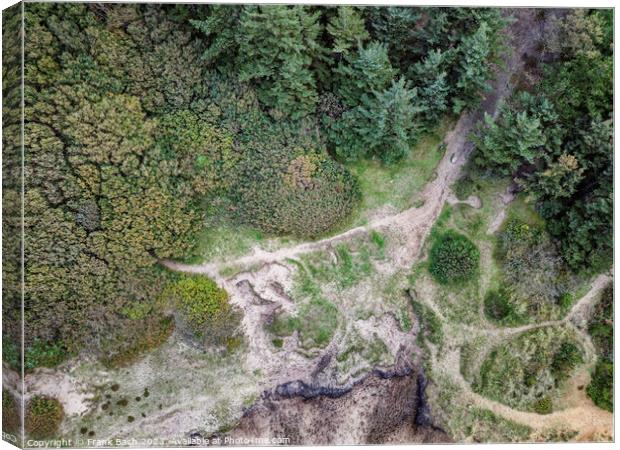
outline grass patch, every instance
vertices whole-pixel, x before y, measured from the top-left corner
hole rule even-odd
[[[474,390],[480,394],[518,409],[536,411],[543,408],[539,402],[545,397],[552,397],[557,391],[561,384],[583,360],[582,352],[573,337],[566,329],[549,327],[541,329],[536,329],[522,334],[497,346],[487,357],[481,365],[479,377],[473,384]]]
[[[365,224],[372,212],[387,205],[392,205],[398,212],[413,206],[415,196],[431,179],[434,171],[443,156],[444,152],[440,145],[447,131],[451,128],[452,124],[449,120],[444,120],[435,131],[424,136],[411,150],[407,156],[397,164],[385,165],[376,160],[360,160],[354,163],[348,164],[348,168],[358,178],[362,196],[361,202],[351,221],[348,226],[356,226]]]
[[[14,434],[18,432],[20,427],[20,416],[15,399],[11,393],[6,389],[2,389],[2,431],[8,433]]]
[[[332,339],[338,324],[338,310],[332,303],[327,300],[320,298],[313,298],[308,302],[300,307],[298,314],[294,315],[281,315],[277,316],[269,327],[270,331],[280,338],[291,335],[295,332],[298,332],[301,346],[306,349],[325,347]]]
[[[457,442],[480,442],[491,443],[514,442],[523,442],[528,440],[532,431],[530,427],[503,418],[486,409],[473,406],[464,401],[460,397],[460,389],[445,376],[441,376],[436,380],[438,396],[436,404],[436,411],[446,415],[443,421],[446,432]]]
[[[213,226],[207,226],[198,234],[194,251],[184,262],[191,264],[197,264],[206,261],[212,261],[226,257],[234,257],[241,256],[250,252],[254,246],[263,242],[265,238],[263,233],[250,227],[229,223]]]
[[[545,221],[536,210],[534,204],[530,202],[528,198],[525,194],[521,193],[515,197],[508,207],[505,224],[512,220],[514,220],[526,223],[533,227],[538,227],[544,229]]]
[[[356,334],[352,344],[349,346],[342,352],[336,356],[336,360],[340,363],[348,362],[353,363],[353,360],[361,360],[366,362],[370,366],[376,365],[382,362],[389,351],[385,343],[384,343],[375,333],[370,341],[363,341],[360,336]]]
[[[479,370],[479,361],[484,355],[484,349],[486,341],[486,338],[482,336],[478,336],[466,342],[461,346],[460,353],[460,371],[464,379],[471,383],[474,381]]]
[[[420,324],[420,336],[439,347],[443,343],[443,331],[440,319],[431,308],[416,300],[412,299],[411,302],[413,312]]]
[[[384,236],[377,233],[371,235],[369,240],[360,240],[347,244],[337,244],[331,257],[327,252],[317,252],[301,257],[302,267],[307,271],[306,275],[312,277],[309,279],[301,277],[298,291],[315,297],[321,291],[318,284],[333,283],[340,291],[355,285],[372,274],[374,269],[372,264],[372,260],[384,259],[386,240]]]

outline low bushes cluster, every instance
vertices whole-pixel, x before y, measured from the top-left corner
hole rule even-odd
[[[301,306],[297,315],[281,315],[275,318],[270,327],[271,332],[280,337],[290,336],[297,330],[302,347],[307,348],[325,347],[332,339],[338,324],[338,309],[330,302],[322,298],[312,298],[309,302]]]
[[[175,325],[174,318],[170,316],[158,317],[160,316],[151,315],[141,321],[139,327],[136,327],[132,332],[128,332],[121,338],[112,342],[107,343],[106,348],[107,350],[101,360],[103,364],[109,367],[121,367],[126,366],[134,362],[145,353],[158,347],[166,341],[174,331]]]
[[[539,414],[549,414],[553,412],[553,404],[552,399],[548,396],[544,396],[534,402],[533,410]]]
[[[6,389],[2,389],[2,431],[5,432],[14,434],[19,431],[20,423],[19,413],[15,399],[11,393]]]
[[[610,283],[604,290],[599,301],[596,305],[589,323],[588,331],[597,350],[598,360],[590,383],[587,388],[587,392],[589,396],[597,406],[609,411],[613,411],[613,336],[614,332],[613,321],[613,284]]]
[[[552,406],[550,399],[565,380],[569,378],[574,370],[583,360],[583,351],[567,329],[547,327],[529,331],[499,345],[492,350],[482,363],[479,374],[472,384],[475,391],[489,398],[506,404],[514,408],[525,410],[531,410],[541,413],[551,412]]]
[[[63,407],[58,400],[50,397],[40,396],[34,396],[28,402],[26,406],[25,417],[25,430],[28,435],[36,439],[40,439],[51,438],[55,436],[63,419],[64,413]]]
[[[47,343],[39,340],[35,340],[32,345],[27,348],[25,352],[25,366],[26,370],[31,370],[37,367],[55,367],[67,358],[69,354],[67,350],[62,343],[58,342]]]
[[[235,348],[239,346],[234,341],[240,322],[240,315],[229,302],[229,297],[227,292],[219,287],[213,280],[203,276],[194,276],[189,275],[181,277],[166,288],[166,296],[173,306],[181,312],[181,319],[195,336],[203,340],[207,345],[217,347]]]
[[[551,370],[556,379],[561,380],[566,379],[574,368],[583,362],[583,357],[581,351],[574,343],[568,341],[564,341],[554,355],[551,364]]]
[[[501,288],[488,291],[484,299],[484,308],[485,316],[491,321],[504,326],[514,326],[522,323],[526,320],[522,313],[518,308],[518,306],[513,300],[510,292],[502,286]]]
[[[613,362],[608,359],[602,359],[597,363],[590,383],[587,388],[587,393],[596,405],[608,411],[613,412],[613,393],[614,371]]]
[[[543,320],[551,320],[560,316],[569,308],[572,300],[571,293],[578,287],[579,277],[570,271],[542,224],[527,223],[519,218],[510,217],[498,237],[495,255],[500,263],[503,289],[511,295],[503,301],[505,306],[519,312],[525,321],[528,317]]]
[[[478,248],[467,237],[452,230],[448,230],[436,238],[430,250],[430,260],[429,271],[434,278],[441,284],[459,284],[473,279],[478,273],[480,256]]]

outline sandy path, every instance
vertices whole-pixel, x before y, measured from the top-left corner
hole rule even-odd
[[[536,20],[534,11],[526,9],[515,10],[515,15],[518,19],[509,29],[512,51],[506,58],[504,69],[499,71],[491,93],[487,96],[479,110],[462,115],[451,132],[445,138],[446,152],[436,169],[437,177],[425,186],[420,198],[424,201],[421,207],[414,207],[397,214],[380,217],[367,224],[319,241],[305,243],[271,252],[256,248],[253,254],[226,261],[191,265],[163,259],[160,263],[171,270],[209,275],[229,289],[235,290],[232,279],[226,280],[219,273],[220,269],[229,266],[247,267],[261,265],[265,269],[252,274],[253,283],[266,284],[268,278],[262,279],[261,272],[269,272],[268,267],[272,264],[295,258],[307,253],[328,248],[334,244],[373,230],[384,230],[404,238],[403,244],[391,255],[393,268],[408,268],[419,256],[424,242],[446,202],[454,202],[450,187],[457,179],[472,150],[472,144],[467,141],[468,136],[485,112],[495,117],[500,103],[511,93],[515,76],[523,72],[524,60],[521,55],[536,53],[536,44],[544,33],[544,26]],[[577,440],[590,438],[613,431],[613,415],[597,407],[589,400],[583,400],[583,404],[545,415],[519,411],[476,394],[460,373],[460,347],[456,346],[447,351],[443,350],[440,359],[436,353],[432,358],[439,369],[450,376],[463,390],[467,398],[478,406],[488,409],[503,417],[539,430],[555,427],[568,427],[579,432]],[[592,304],[600,290],[609,280],[609,276],[601,275],[594,282],[592,288],[571,310],[563,320],[532,324],[516,328],[492,328],[475,331],[496,339],[524,332],[531,329],[562,324],[574,326],[575,319]],[[250,336],[252,351],[260,353],[266,337],[261,335],[261,327],[251,326],[257,318],[257,314],[246,314],[245,326],[253,329],[257,336]],[[505,213],[505,208],[499,211],[488,232],[494,233],[502,223]],[[298,360],[289,367],[302,376],[308,369],[307,362]],[[577,334],[582,337],[587,352],[592,358],[592,347],[586,334],[576,327]],[[247,313],[252,301],[231,295],[232,301],[245,308]],[[291,375],[290,370],[274,367],[272,374],[282,371]],[[236,283],[242,278],[237,275]]]
[[[235,266],[248,267],[277,262],[329,247],[333,244],[370,231],[374,229],[384,229],[404,235],[406,239],[405,245],[396,253],[394,263],[401,267],[407,267],[417,257],[425,239],[451,193],[449,188],[457,179],[473,148],[473,144],[467,138],[485,113],[496,116],[500,105],[512,92],[514,76],[522,73],[524,67],[523,54],[536,54],[536,45],[544,32],[542,24],[536,20],[536,12],[530,9],[513,10],[517,19],[506,31],[509,49],[504,61],[504,69],[498,70],[491,90],[477,110],[462,114],[452,131],[445,137],[446,153],[436,168],[437,177],[427,184],[419,198],[425,202],[420,208],[413,207],[397,214],[380,217],[366,225],[354,228],[337,235],[317,241],[304,243],[270,252],[255,247],[253,254],[221,262],[209,262],[197,265],[184,264],[170,260],[160,260],[161,264],[172,270],[193,273],[202,273],[220,281],[219,270],[227,266]]]
[[[449,188],[457,179],[472,150],[472,144],[467,141],[467,137],[481,116],[481,110],[461,115],[453,130],[445,137],[446,151],[436,170],[437,177],[426,185],[420,197],[424,202],[420,208],[413,207],[397,214],[381,217],[364,226],[354,228],[337,235],[317,241],[304,243],[270,252],[255,247],[253,254],[225,261],[194,265],[181,263],[166,259],[159,261],[164,266],[175,271],[204,274],[221,281],[219,270],[228,266],[250,267],[293,259],[307,253],[327,248],[338,242],[345,241],[355,236],[374,230],[384,229],[406,237],[406,241],[396,254],[394,263],[399,267],[408,267],[418,255],[424,240],[434,223],[451,193]]]
[[[494,413],[509,420],[529,426],[535,431],[541,431],[553,428],[567,428],[578,432],[575,440],[591,440],[607,434],[613,437],[613,414],[597,407],[585,393],[583,386],[588,382],[587,370],[579,373],[579,383],[572,383],[566,396],[572,398],[573,406],[545,415],[517,410],[501,403],[489,399],[473,392],[470,385],[463,377],[460,370],[460,346],[452,345],[449,349],[440,354],[435,350],[432,355],[433,365],[437,367],[441,373],[447,374],[462,390],[467,400],[471,402],[478,407],[490,410]],[[471,329],[471,333],[481,333],[487,335],[491,341],[515,335],[534,329],[550,326],[566,325],[574,327],[585,348],[587,365],[591,367],[596,361],[596,356],[588,335],[573,325],[573,321],[581,316],[585,310],[591,308],[598,299],[601,291],[612,280],[608,274],[601,274],[593,282],[591,288],[571,309],[564,319],[556,321],[552,321],[512,328]]]

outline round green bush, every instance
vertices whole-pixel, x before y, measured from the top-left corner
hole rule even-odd
[[[226,313],[230,306],[228,302],[228,293],[223,289],[219,288],[215,282],[207,277],[195,276],[184,276],[171,287],[171,291],[176,301],[177,305],[183,313],[190,326],[197,332],[201,332],[203,327],[208,321],[213,320]]]
[[[229,301],[228,293],[217,285],[213,280],[203,276],[193,276],[189,275],[182,277],[166,289],[173,303],[180,311],[184,320],[194,335],[204,340],[206,345],[224,347],[232,351],[242,343],[238,340],[237,330],[241,318],[239,312],[233,308]]]
[[[545,396],[537,400],[536,400],[533,406],[534,411],[539,414],[549,414],[553,412],[553,405],[552,400],[549,396]]]
[[[64,411],[62,406],[58,400],[54,398],[42,396],[34,396],[28,403],[26,407],[25,422],[25,428],[28,435],[37,439],[41,439],[54,437],[57,432],[64,415]]]
[[[430,262],[429,271],[434,278],[441,284],[457,284],[470,280],[477,274],[479,266],[479,249],[467,237],[454,231],[450,230],[444,233],[435,240],[430,252]]]

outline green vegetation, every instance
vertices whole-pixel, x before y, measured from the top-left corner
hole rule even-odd
[[[533,409],[536,413],[541,414],[549,414],[553,412],[553,405],[552,400],[549,396],[545,396],[536,400],[534,404]]]
[[[384,258],[385,236],[375,233],[370,235],[370,240],[366,239],[359,240],[349,244],[337,244],[330,258],[326,258],[327,254],[323,252],[319,252],[303,256],[301,259],[304,269],[308,273],[300,275],[299,290],[310,295],[313,291],[311,283],[319,283],[323,284],[332,283],[340,290],[348,289],[370,275],[374,271],[372,260],[379,260]]]
[[[14,369],[19,370],[21,363],[21,351],[8,335],[4,335],[2,338],[2,355],[3,361],[7,363],[10,367]]]
[[[476,147],[475,160],[480,169],[518,178],[525,189],[536,201],[537,209],[545,220],[547,230],[556,239],[566,263],[574,270],[596,270],[610,266],[612,245],[612,175],[613,143],[612,106],[613,85],[612,80],[613,53],[609,31],[613,28],[612,10],[589,11],[575,10],[561,21],[557,43],[549,49],[557,55],[550,62],[538,64],[534,69],[543,76],[541,82],[517,93],[500,111],[499,116],[495,121],[488,115],[473,140]]]
[[[614,369],[612,360],[604,359],[597,363],[590,383],[587,388],[588,395],[594,402],[598,406],[608,411],[613,412],[613,375]]]
[[[411,150],[398,164],[386,165],[377,160],[363,159],[348,164],[349,168],[358,180],[361,194],[361,200],[357,209],[354,213],[355,219],[353,225],[360,225],[372,212],[389,205],[400,211],[412,206],[412,202],[416,195],[432,177],[436,167],[444,153],[440,148],[441,140],[451,124],[449,121],[443,121],[431,132],[421,137],[419,141]]]
[[[486,442],[490,443],[513,442],[523,442],[528,440],[532,431],[530,427],[503,418],[486,409],[481,408],[471,404],[461,394],[460,388],[449,380],[446,375],[438,375],[437,380],[438,385],[435,389],[436,393],[438,410],[449,414],[442,421],[442,427],[458,442]]]
[[[526,321],[522,314],[518,311],[509,294],[504,288],[499,288],[501,289],[488,291],[484,299],[484,311],[487,318],[495,323],[507,326],[513,326],[518,325]]]
[[[180,311],[183,319],[193,334],[202,339],[211,346],[225,346],[230,349],[238,347],[239,343],[235,341],[240,321],[240,315],[229,302],[228,292],[218,287],[216,283],[207,277],[201,276],[181,275],[177,281],[169,285],[164,292],[166,299]]]
[[[37,396],[33,396],[28,402],[26,406],[25,417],[25,429],[27,434],[31,437],[37,439],[43,439],[55,437],[61,422],[62,422],[64,414],[63,408],[59,401],[51,397]]]
[[[374,332],[370,339],[364,339],[355,331],[348,335],[343,345],[344,350],[336,356],[336,363],[338,368],[341,372],[348,373],[352,370],[355,377],[358,373],[381,364],[390,363],[391,355],[387,346]]]
[[[488,302],[495,302],[496,313],[505,317],[488,317],[507,325],[515,325],[533,320],[550,320],[560,318],[572,304],[572,295],[578,288],[582,282],[581,278],[572,273],[557,250],[556,246],[543,226],[535,220],[526,222],[516,218],[509,211],[509,217],[499,233],[495,251],[495,255],[501,267],[500,288],[501,295],[488,294]]]
[[[597,352],[601,358],[613,359],[613,341],[614,331],[613,322],[614,318],[613,313],[613,308],[614,304],[613,299],[613,283],[609,283],[603,290],[600,298],[595,307],[588,325],[588,331],[596,348]]]
[[[302,348],[321,348],[326,346],[331,340],[338,324],[338,310],[332,303],[324,299],[318,298],[313,298],[307,303],[301,306],[297,314],[293,316],[277,316],[269,328],[271,332],[278,336],[289,336],[295,332],[298,332]]]
[[[8,433],[15,434],[19,432],[20,426],[20,417],[18,407],[14,397],[7,389],[2,389],[2,431]]]
[[[602,295],[593,312],[589,324],[588,331],[597,350],[598,358],[594,371],[591,382],[587,388],[587,393],[596,405],[613,413],[613,309],[613,284],[609,284],[603,291]]]
[[[448,230],[436,238],[432,245],[429,258],[430,262],[429,267],[429,271],[438,282],[442,284],[458,284],[463,283],[472,279],[477,275],[479,267],[479,249],[465,236],[452,230]]]
[[[490,351],[482,363],[479,375],[472,385],[475,391],[485,396],[522,410],[531,410],[541,413],[548,413],[552,411],[552,398],[561,384],[583,360],[583,353],[567,329],[561,328],[546,327],[529,331],[499,345]]]
[[[130,341],[129,345],[125,345],[120,338],[117,347],[117,351],[111,351],[100,360],[106,367],[121,367],[129,365],[133,363],[146,353],[158,347],[165,342],[166,342],[174,330],[175,326],[174,318],[170,316],[165,316],[157,320],[147,320],[140,328],[138,337]]]
[[[420,335],[435,345],[441,345],[443,340],[443,334],[441,322],[433,310],[420,302],[412,299],[411,302],[414,314],[420,324]]]
[[[31,370],[37,367],[55,367],[70,356],[62,343],[45,343],[38,340],[35,340],[31,346],[26,349],[25,358],[25,366],[26,370]]]
[[[24,139],[28,175],[25,188],[26,232],[31,243],[25,250],[26,291],[25,318],[30,326],[26,344],[29,368],[61,362],[52,354],[60,348],[68,355],[95,348],[98,356],[109,359],[117,354],[147,347],[139,329],[160,329],[167,305],[159,300],[171,277],[157,266],[161,258],[198,260],[247,251],[258,241],[278,236],[316,238],[343,226],[354,211],[384,206],[377,196],[388,194],[398,209],[425,183],[441,152],[412,151],[448,112],[478,105],[500,51],[500,31],[506,23],[498,10],[456,8],[440,12],[435,9],[284,6],[280,5],[160,5],[32,3],[25,6],[25,116]],[[5,334],[17,343],[21,296],[18,287],[19,244],[16,239],[2,241],[6,251]],[[6,68],[5,105],[15,109],[4,116],[7,172],[20,162],[7,149],[19,147],[19,73]],[[6,180],[5,226],[16,231],[19,199],[19,179]],[[16,14],[5,16],[6,64],[19,60],[20,44],[13,38],[20,23]],[[239,228],[244,230],[244,239],[228,239]],[[404,161],[403,169],[387,168],[394,161]],[[341,163],[350,158],[360,165],[349,168]],[[385,187],[385,173],[398,185]],[[358,169],[366,164],[368,178]]]

